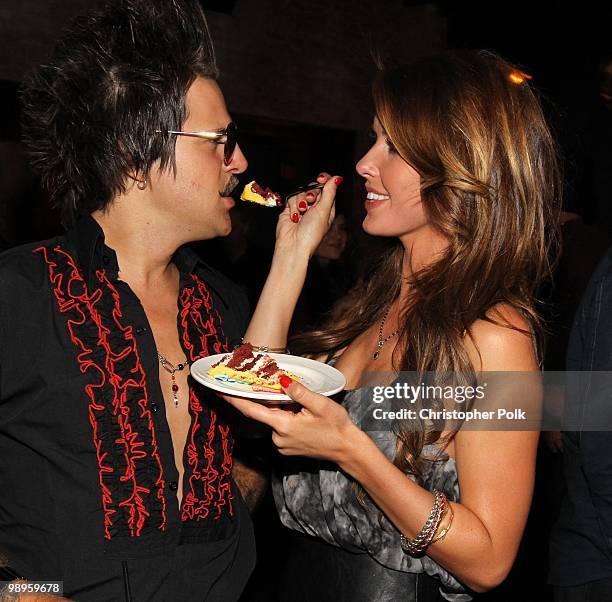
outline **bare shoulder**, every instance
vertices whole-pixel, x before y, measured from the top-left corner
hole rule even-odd
[[[481,319],[474,322],[464,338],[466,350],[476,370],[504,371],[529,371],[538,369],[538,365],[534,347],[533,337],[528,320],[515,308],[507,304],[499,304],[487,311],[487,316],[491,321]]]

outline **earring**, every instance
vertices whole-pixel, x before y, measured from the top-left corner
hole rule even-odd
[[[138,180],[137,183],[137,188],[140,190],[144,190],[147,186],[147,179],[145,178],[142,180]]]

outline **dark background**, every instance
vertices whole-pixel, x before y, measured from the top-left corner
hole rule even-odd
[[[339,202],[351,214],[357,243],[363,242],[359,229],[362,214],[363,191],[353,179],[353,165],[368,144],[364,134],[370,122],[369,82],[374,71],[371,52],[379,52],[391,62],[401,62],[448,47],[491,48],[529,72],[545,98],[545,105],[566,159],[566,206],[605,228],[610,226],[609,204],[602,187],[609,190],[609,181],[600,182],[592,172],[604,173],[609,165],[609,114],[601,97],[603,67],[610,58],[609,14],[604,3],[567,4],[548,2],[437,2],[341,0],[331,3],[320,0],[287,1],[277,0],[202,0],[216,45],[228,105],[241,127],[244,149],[252,165],[246,177],[263,178],[266,184],[283,190],[310,178],[321,169],[341,172],[348,180]],[[72,16],[86,8],[98,4],[98,0],[3,0],[0,9],[0,142],[13,142],[19,139],[17,87],[25,72],[48,57],[55,39]],[[11,242],[20,242],[53,227],[47,212],[20,205],[18,233],[6,231],[15,223],[0,229]],[[16,180],[15,146],[1,148],[0,194],[6,198],[7,180]],[[12,169],[5,167],[10,155]],[[8,219],[0,214],[0,225]]]
[[[322,169],[341,173],[347,178],[338,202],[350,216],[355,246],[372,244],[360,231],[364,191],[353,177],[353,165],[367,146],[366,132],[371,116],[369,85],[374,69],[371,52],[379,52],[391,62],[401,62],[449,47],[491,48],[532,74],[536,86],[542,91],[547,112],[565,155],[566,184],[565,205],[607,231],[612,223],[609,205],[610,114],[600,93],[604,84],[610,94],[610,71],[605,84],[604,67],[610,57],[609,15],[605,3],[515,2],[435,2],[339,0],[332,3],[321,0],[213,0],[202,0],[216,45],[228,106],[242,129],[244,150],[252,165],[244,178],[259,179],[282,192],[311,178]],[[0,233],[11,244],[51,234],[57,224],[43,200],[30,189],[31,180],[20,162],[17,87],[26,72],[49,56],[55,39],[73,15],[100,2],[96,0],[3,0],[0,6]],[[262,236],[267,239],[271,226],[265,216]]]

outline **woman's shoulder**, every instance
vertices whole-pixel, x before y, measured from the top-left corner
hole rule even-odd
[[[464,338],[466,350],[476,369],[494,371],[521,371],[534,370],[538,368],[538,364],[534,342],[534,333],[530,322],[519,309],[507,303],[500,303],[488,309],[484,318],[476,320],[466,333]]]

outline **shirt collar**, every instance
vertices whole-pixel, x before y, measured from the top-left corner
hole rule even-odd
[[[181,273],[192,273],[196,272],[198,268],[206,268],[207,266],[197,253],[187,246],[181,246],[176,252],[174,256],[174,262]]]
[[[113,250],[105,244],[104,233],[97,221],[90,215],[85,215],[79,219],[66,235],[76,253],[76,258],[88,287],[94,284],[95,270],[104,269],[110,277],[116,277],[119,270],[116,254]]]
[[[118,276],[119,268],[116,252],[105,244],[104,232],[98,223],[91,215],[87,214],[79,219],[76,223],[67,233],[67,237],[75,251],[77,260],[88,287],[95,285],[95,270],[104,269],[110,278],[114,279]],[[178,248],[173,258],[177,267],[182,274],[191,274],[201,269],[206,272],[210,270],[197,253],[187,246]]]

